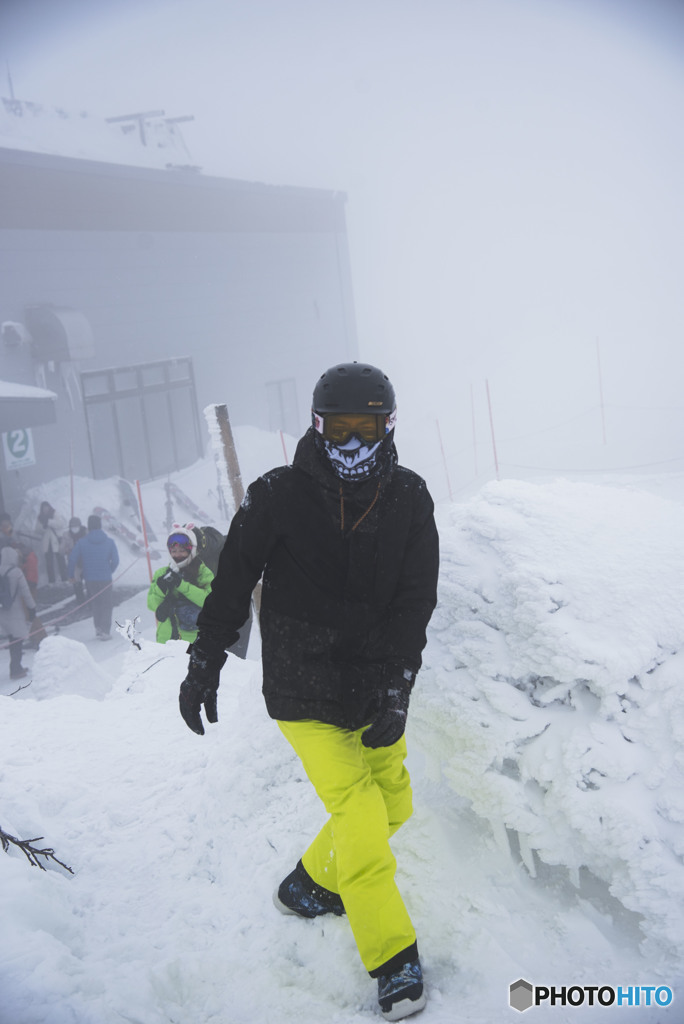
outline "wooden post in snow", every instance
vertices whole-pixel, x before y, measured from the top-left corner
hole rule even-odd
[[[242,481],[238,458],[229,418],[228,409],[224,403],[213,406],[219,434],[224,464],[232,494],[235,512],[240,507],[245,493],[244,486]],[[257,619],[260,611],[261,583],[258,582],[253,592],[252,600]],[[205,415],[210,411],[206,408]],[[215,450],[215,455],[219,454]]]
[[[227,408],[225,404],[215,405],[216,418],[219,429],[225,461],[235,509],[239,508],[244,496],[244,488],[241,477],[239,463],[233,437]]]

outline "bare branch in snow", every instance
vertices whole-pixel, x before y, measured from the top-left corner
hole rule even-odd
[[[55,856],[54,849],[48,848],[39,849],[31,845],[37,842],[43,841],[44,837],[40,837],[24,840],[19,839],[6,832],[0,826],[0,842],[4,851],[8,853],[10,844],[17,846],[25,855],[32,866],[37,866],[42,870],[46,870],[45,866],[36,858],[43,857],[47,860],[52,860],[73,875],[74,871]]]

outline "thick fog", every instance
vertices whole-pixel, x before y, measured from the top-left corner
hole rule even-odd
[[[196,117],[182,129],[193,160],[208,173],[271,183],[342,190],[348,195],[347,218],[360,356],[384,366],[395,382],[400,400],[398,442],[403,460],[424,468],[440,498],[494,476],[493,424],[500,473],[683,468],[684,399],[680,392],[684,314],[684,137],[684,8],[663,0],[353,0],[319,3],[308,0],[150,0],[91,3],[86,0],[4,0],[0,17],[0,58],[9,65],[17,97],[108,117],[147,109]],[[450,479],[442,470],[440,435]]]

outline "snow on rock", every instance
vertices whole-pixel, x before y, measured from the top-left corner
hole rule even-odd
[[[533,875],[544,865],[562,865],[580,890],[598,884],[633,915],[632,924],[641,926],[645,951],[665,966],[684,957],[681,909],[684,892],[684,691],[681,686],[684,636],[684,528],[681,505],[639,491],[563,481],[545,485],[509,481],[488,485],[468,504],[448,508],[440,525],[442,561],[439,605],[432,622],[424,669],[414,700],[413,724],[455,793],[467,797],[504,843],[510,841]]]

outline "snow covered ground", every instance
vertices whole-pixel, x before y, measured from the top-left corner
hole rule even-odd
[[[394,839],[400,884],[417,927],[430,1000],[420,1019],[426,1024],[601,1021],[668,1022],[684,1020],[684,571],[684,474],[653,478],[489,483],[463,504],[439,504],[442,551],[440,598],[408,720],[409,762],[415,793],[415,815]],[[177,693],[187,662],[183,643],[155,644],[153,616],[146,609],[147,560],[121,545],[121,582],[144,588],[115,611],[118,623],[137,622],[140,649],[120,634],[108,645],[95,640],[90,620],[67,626],[24,660],[32,669],[26,690],[0,675],[0,826],[15,837],[42,837],[74,874],[53,865],[40,872],[13,846],[0,856],[0,1024],[321,1024],[357,1024],[377,1018],[375,986],[361,966],[345,918],[307,922],[277,914],[270,897],[325,816],[289,747],[262,708],[258,634],[245,662],[230,657],[223,671],[218,723],[201,739],[188,730],[177,712]],[[539,1006],[522,1014],[508,1006],[508,985],[521,977],[536,985],[670,986],[675,996],[671,1006]],[[283,459],[281,440],[242,430],[238,441],[245,482]],[[173,479],[220,522],[216,470],[209,458]],[[75,480],[76,513],[83,518],[98,504],[122,515],[116,481],[98,482]],[[163,543],[167,510],[163,483],[143,485],[145,513]],[[68,510],[70,481],[60,479],[29,498]]]

